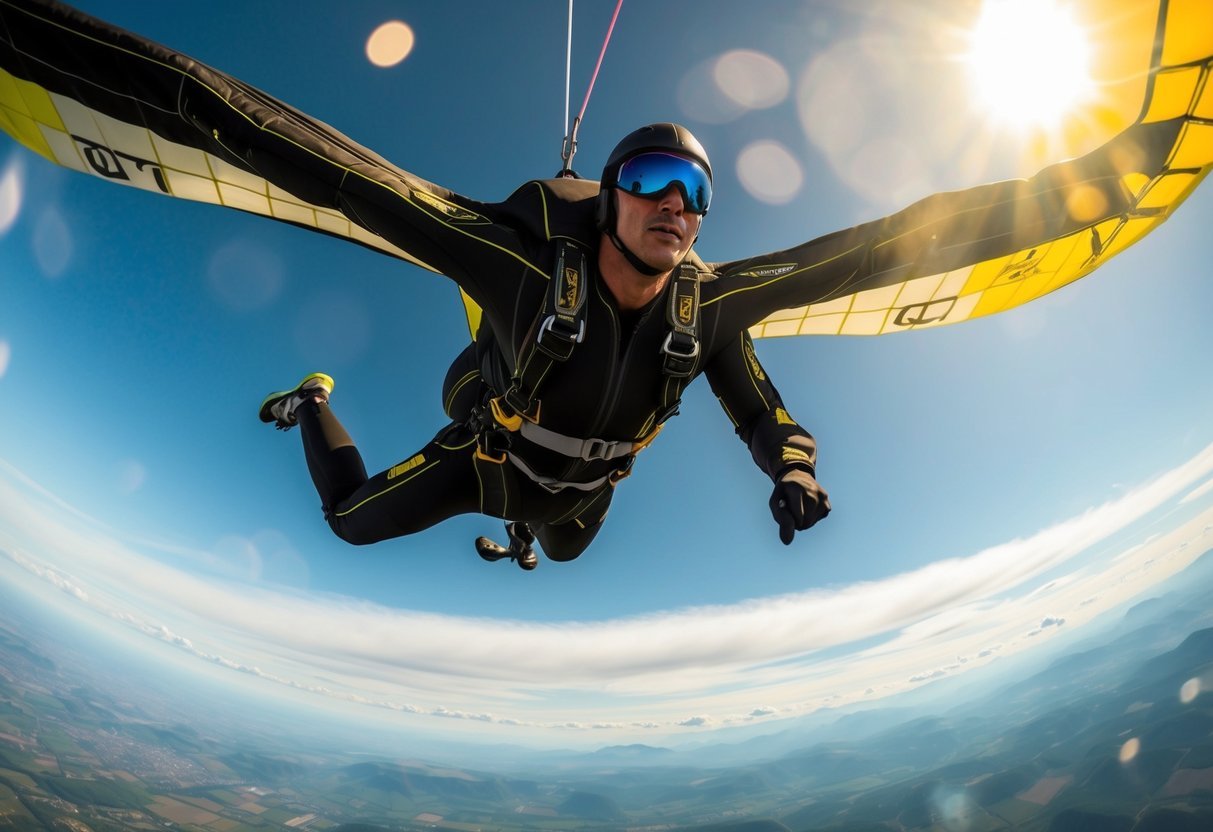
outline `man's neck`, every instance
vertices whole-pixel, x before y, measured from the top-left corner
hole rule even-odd
[[[604,233],[600,240],[598,259],[599,272],[619,307],[623,311],[640,309],[647,305],[662,292],[672,272],[668,272],[655,276],[643,275],[634,268],[608,237]]]

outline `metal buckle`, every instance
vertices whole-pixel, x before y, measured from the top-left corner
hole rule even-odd
[[[608,460],[607,454],[619,443],[613,441],[609,441],[599,438],[590,438],[592,439],[583,440],[580,458],[586,461],[603,460]]]
[[[689,335],[684,336],[690,341],[690,349],[686,351],[674,348],[674,339],[675,331],[670,331],[667,335],[660,350],[664,354],[663,371],[670,376],[680,378],[689,378],[692,374],[701,349],[698,339]]]
[[[584,320],[578,321],[579,327],[576,332],[564,328],[563,322],[554,314],[548,316],[541,325],[537,338],[541,343],[545,332],[550,332],[556,337],[568,343],[581,343],[584,338],[586,325]],[[559,320],[561,328],[557,329],[556,325]]]
[[[698,339],[691,337],[689,339],[691,348],[689,352],[683,352],[679,350],[673,349],[675,332],[669,331],[661,347],[661,352],[672,357],[684,359],[693,359],[697,358],[700,352],[700,345]]]

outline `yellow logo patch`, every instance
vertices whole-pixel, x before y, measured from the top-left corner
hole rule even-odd
[[[417,467],[425,462],[425,458],[423,454],[418,454],[408,460],[390,469],[387,474],[387,479],[392,480]]]
[[[1003,267],[996,278],[990,285],[994,286],[1003,285],[1024,279],[1035,275],[1041,272],[1040,266],[1044,258],[1043,254],[1037,257],[1037,249],[1034,248],[1028,252],[1023,260],[1013,263],[1009,263]]]
[[[784,408],[776,408],[776,420],[778,425],[797,425],[797,424]]]
[[[772,265],[739,273],[739,276],[760,278],[765,277],[778,277],[789,273],[795,269],[798,264],[786,264]]]
[[[689,296],[679,298],[679,305],[678,314],[680,322],[685,325],[689,325],[693,321],[694,303],[694,298]]]
[[[744,346],[745,356],[750,365],[753,374],[757,380],[765,380],[765,374],[756,356],[752,343],[745,341]]]
[[[580,283],[580,273],[575,268],[564,268],[564,291],[561,303],[562,307],[568,309],[576,308],[579,295]]]
[[[420,201],[439,211],[454,220],[467,222],[471,221],[484,220],[478,214],[463,208],[421,189],[414,189],[411,194]]]

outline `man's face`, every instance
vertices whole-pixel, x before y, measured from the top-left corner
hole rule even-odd
[[[623,243],[645,263],[664,272],[671,270],[687,255],[699,232],[702,216],[687,211],[680,190],[676,187],[670,187],[656,199],[636,196],[615,188],[617,203],[617,221],[616,234]]]

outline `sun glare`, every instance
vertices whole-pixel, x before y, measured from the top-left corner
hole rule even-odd
[[[979,19],[970,34],[967,59],[976,96],[980,105],[999,121],[1027,128],[1057,128],[1066,114],[1092,93],[1094,85],[1090,74],[1088,38],[1069,8],[1056,0],[984,0]]]

